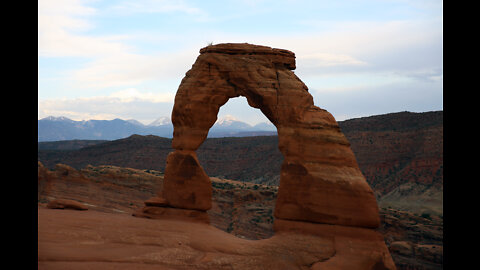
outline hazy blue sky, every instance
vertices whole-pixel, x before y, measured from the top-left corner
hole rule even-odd
[[[219,1],[143,0],[121,1],[40,0],[38,14],[38,119],[48,116],[65,116],[74,120],[105,119],[136,119],[146,124],[162,116],[170,116],[175,94],[180,82],[199,54],[199,49],[210,43],[244,42],[291,50],[296,54],[297,66],[295,73],[308,87],[316,105],[331,112],[338,121],[351,118],[401,111],[423,112],[443,109],[443,1],[401,0],[332,1],[256,0]],[[245,98],[230,99],[221,109],[219,117],[229,114],[251,124],[268,120],[257,110],[248,106]]]

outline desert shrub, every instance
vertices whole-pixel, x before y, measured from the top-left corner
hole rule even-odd
[[[423,218],[431,220],[431,217],[429,213],[422,213],[421,216]]]
[[[229,234],[232,230],[233,232],[233,223],[231,222],[227,228],[226,230]]]

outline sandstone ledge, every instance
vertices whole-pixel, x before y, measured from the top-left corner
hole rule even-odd
[[[233,55],[238,54],[245,54],[268,55],[279,55],[284,56],[291,57],[295,58],[295,54],[289,50],[283,49],[273,48],[265,46],[260,45],[256,45],[245,43],[240,44],[236,43],[222,43],[224,44],[211,45],[200,49],[200,54],[207,53],[221,53]]]
[[[200,54],[211,53],[215,53],[231,55],[245,55],[266,56],[272,59],[273,62],[285,64],[288,69],[293,70],[296,68],[295,61],[295,54],[289,50],[283,49],[273,48],[265,46],[251,44],[245,43],[222,43],[224,44],[210,45],[199,50]]]

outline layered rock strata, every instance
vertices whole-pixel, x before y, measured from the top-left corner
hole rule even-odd
[[[209,46],[200,50],[200,54],[190,70],[186,73],[177,91],[171,118],[174,126],[172,146],[175,150],[167,158],[163,191],[158,196],[165,199],[169,207],[202,211],[210,209],[212,192],[210,181],[198,161],[195,152],[206,138],[209,130],[216,121],[219,110],[230,98],[244,96],[251,107],[258,108],[278,128],[279,148],[284,157],[281,169],[281,177],[274,215],[277,223],[276,232],[289,231],[289,228],[306,228],[305,233],[316,231],[324,231],[324,224],[340,226],[337,231],[349,226],[368,228],[377,228],[380,223],[378,208],[374,193],[367,183],[359,168],[349,143],[331,114],[315,105],[306,85],[294,74],[295,64],[295,55],[292,51],[248,44],[234,44],[229,43]],[[383,255],[374,260],[381,260],[382,269],[394,269],[393,263],[381,236],[372,231],[374,246],[383,247],[378,252]]]

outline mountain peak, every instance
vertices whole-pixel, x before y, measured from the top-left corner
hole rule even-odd
[[[133,119],[130,119],[125,121],[135,125],[140,126],[144,126],[142,123],[137,120]]]
[[[171,120],[170,117],[164,116],[159,118],[158,118],[151,123],[147,125],[149,126],[158,126],[171,124]]]
[[[228,125],[232,123],[234,121],[240,121],[237,118],[231,115],[226,115],[223,117],[218,119],[215,124],[220,125]]]
[[[59,121],[74,121],[66,117],[62,116],[57,117],[51,116],[46,117],[39,120]]]

